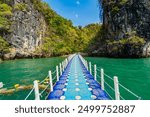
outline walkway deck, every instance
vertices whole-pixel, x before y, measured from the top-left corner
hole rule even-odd
[[[108,100],[110,99],[108,95],[102,90],[100,85],[94,78],[86,68],[83,64],[79,55],[75,55],[70,61],[67,66],[63,73],[59,78],[59,82],[58,80],[53,88],[53,89],[52,93],[51,91],[47,99],[50,100]]]

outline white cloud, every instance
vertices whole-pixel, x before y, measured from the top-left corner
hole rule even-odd
[[[80,5],[80,1],[76,1],[76,4],[79,5]]]
[[[80,16],[77,14],[75,14],[75,17],[78,18]]]

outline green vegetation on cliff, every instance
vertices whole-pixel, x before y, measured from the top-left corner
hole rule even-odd
[[[42,38],[42,44],[37,49],[35,53],[45,56],[56,56],[73,53],[76,52],[85,52],[99,30],[99,24],[91,24],[85,27],[80,27],[82,26],[77,27],[73,26],[72,22],[71,21],[64,18],[51,9],[49,5],[41,0],[33,0],[17,3],[14,5],[12,1],[8,0],[0,0],[0,32],[2,47],[8,47],[8,44],[5,43],[7,43],[4,39],[6,34],[8,39],[11,23],[11,16],[13,16],[15,11],[20,12],[27,13],[28,11],[28,4],[26,3],[30,2],[33,4],[33,8],[39,12],[43,15],[47,25],[46,28],[46,33],[44,38]]]
[[[0,6],[0,34],[9,30],[11,23],[9,19],[12,15],[12,8],[8,5],[4,3],[1,3]]]
[[[9,19],[12,15],[12,8],[8,5],[4,3],[3,4],[0,0],[0,57],[5,53],[9,52],[9,45],[2,36],[2,35],[6,35],[4,34],[9,33],[10,29],[9,31],[11,23]]]
[[[9,45],[0,35],[0,51],[1,53],[5,53],[9,51]],[[1,55],[0,54],[0,56],[1,56]]]
[[[22,11],[26,11],[27,9],[27,4],[23,3],[19,3],[15,5],[14,8],[16,10]]]
[[[44,3],[39,0],[31,0],[33,3],[35,8],[44,15],[46,21],[48,26],[48,30],[46,36],[43,40],[43,45],[41,46],[42,52],[43,54],[47,56],[50,55],[60,55],[72,53],[81,51],[85,51],[89,44],[92,38],[96,35],[97,31],[99,28],[99,24],[92,24],[85,27],[84,28],[80,27],[74,27],[71,21],[64,18],[59,15],[54,11],[52,10],[48,4]]]
[[[103,3],[103,4],[107,5],[107,8],[108,6],[110,10],[112,15],[114,15],[119,12],[123,5],[124,5],[130,0],[118,0],[120,1],[114,0],[103,0]],[[100,0],[99,1],[101,5],[101,3],[102,1]]]

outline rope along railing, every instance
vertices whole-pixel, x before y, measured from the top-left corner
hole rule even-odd
[[[25,100],[27,100],[34,90],[34,89],[33,87],[27,96],[26,96]]]
[[[93,66],[91,62],[87,62],[82,56],[80,56],[81,60],[87,69],[87,70],[89,69],[90,74],[94,76],[94,79],[98,81],[97,78],[99,79],[99,83],[101,84],[102,91],[103,90],[107,93],[110,98],[114,100],[114,99],[118,100],[123,99],[121,100],[125,100],[125,96],[124,98],[120,93],[119,89],[121,88],[125,91],[124,93],[132,95],[135,98],[140,100],[142,98],[124,86],[120,83],[118,82],[118,78],[119,77],[115,76],[113,78],[104,72],[104,68],[103,70],[102,67],[97,67],[95,63]],[[108,90],[104,87],[107,86],[109,90]],[[113,93],[108,93],[111,92]],[[112,83],[114,84],[111,84]]]
[[[42,94],[47,90],[50,85],[47,85],[44,90],[40,93],[41,98],[42,96]]]
[[[137,94],[134,93],[130,90],[121,84],[119,83],[120,88],[121,87],[128,92],[134,96],[138,99],[141,100],[141,96],[140,98]]]
[[[35,100],[40,100],[40,96],[41,98],[45,92],[49,89],[51,91],[53,91],[53,87],[55,82],[60,80],[59,79],[59,78],[62,74],[70,61],[75,55],[74,53],[73,55],[71,55],[63,61],[61,63],[60,62],[58,66],[56,66],[56,70],[52,72],[53,71],[49,71],[48,75],[44,80],[39,83],[38,82],[36,79],[33,84],[34,84],[33,87],[28,94],[25,99],[25,100],[29,99],[29,98],[33,92],[35,96]],[[47,84],[44,89],[40,92],[39,93],[40,89],[39,91],[39,86],[43,84],[46,80],[46,82]]]
[[[44,80],[39,83],[40,84],[44,83],[48,78],[50,76],[47,76]]]

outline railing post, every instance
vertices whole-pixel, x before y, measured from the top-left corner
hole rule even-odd
[[[61,65],[62,69],[61,67],[62,71],[63,73],[63,61],[62,60]]]
[[[83,59],[85,67],[87,68],[86,64],[86,60],[84,59]]]
[[[86,66],[87,70],[89,70],[88,67],[88,62],[86,60]]]
[[[89,67],[90,73],[92,76],[92,73],[91,62],[89,62]]]
[[[51,91],[53,91],[53,84],[52,77],[52,73],[53,72],[49,71],[49,74],[50,86]]]
[[[59,64],[60,68],[60,77],[62,74],[62,67],[61,63]]]
[[[66,62],[65,67],[66,69],[68,62],[67,58],[65,64]]]
[[[120,100],[120,96],[119,87],[118,77],[114,76],[114,82],[115,94],[115,98],[116,100]]]
[[[104,69],[101,69],[101,85],[103,91],[105,89],[104,84]]]
[[[67,60],[67,64],[70,62],[68,57]]]
[[[65,69],[66,63],[65,59],[63,62],[64,66],[64,70]]]
[[[68,58],[69,63],[71,59],[71,54]]]
[[[64,69],[65,71],[66,64],[65,59],[63,63],[64,63]]]
[[[64,61],[62,61],[62,73],[64,70]]]
[[[94,77],[96,81],[97,79],[97,74],[96,63],[94,66]]]
[[[81,57],[82,59],[82,63],[83,61],[84,66],[86,66],[86,64],[85,60]]]
[[[35,96],[35,100],[40,100],[40,95],[39,90],[38,81],[36,79],[34,82],[34,86]]]
[[[57,81],[59,81],[59,73],[58,66],[56,66],[56,73]]]

